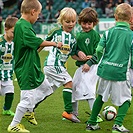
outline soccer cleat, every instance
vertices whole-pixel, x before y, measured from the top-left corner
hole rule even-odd
[[[103,121],[100,115],[97,116],[97,121],[95,122],[99,123]]]
[[[114,124],[114,126],[112,128],[112,133],[129,133],[130,131],[123,126],[124,125],[120,126],[116,124]]]
[[[7,131],[10,132],[17,132],[26,133],[30,133],[30,131],[25,129],[25,127],[23,125],[19,124],[15,125],[17,126],[12,126],[12,128],[9,124]]]
[[[95,125],[87,124],[86,131],[92,131],[100,129],[99,125],[97,124]]]
[[[78,123],[81,121],[73,114],[71,112],[70,114],[65,111],[64,111],[62,115],[63,117],[64,118],[65,118],[73,122]]]
[[[13,116],[16,114],[10,110],[3,110],[2,114],[4,115]]]
[[[34,112],[26,112],[23,117],[27,119],[28,121],[29,122],[34,125],[37,125],[37,122],[34,115]]]

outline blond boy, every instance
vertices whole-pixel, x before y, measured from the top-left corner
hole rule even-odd
[[[99,113],[105,101],[106,102],[107,102],[109,97],[110,97],[113,104],[117,106],[118,106],[118,112],[116,117],[114,121],[114,124],[112,128],[112,133],[120,133],[122,132],[127,133],[130,131],[123,126],[123,121],[130,106],[131,102],[131,89],[129,81],[129,67],[130,57],[132,45],[132,30],[131,32],[129,23],[131,19],[131,7],[130,5],[126,3],[122,3],[116,7],[115,14],[114,14],[116,22],[116,25],[108,30],[109,31],[105,31],[100,41],[96,50],[97,56],[99,60],[101,59],[100,63],[98,67],[97,73],[99,77],[98,86],[98,96],[93,106],[92,113],[87,125],[86,130],[89,131],[100,129],[100,128],[96,121],[97,120],[97,116]]]
[[[40,60],[37,49],[40,47],[50,46],[61,47],[62,43],[57,43],[53,42],[45,41],[38,37],[36,37],[36,35],[32,27],[32,24],[34,24],[38,18],[39,15],[41,11],[42,7],[41,3],[37,0],[23,0],[22,4],[21,5],[21,17],[16,24],[14,32],[14,50],[15,68],[15,72],[21,91],[21,98],[19,103],[17,106],[14,118],[8,127],[8,132],[29,132],[31,131],[25,129],[25,127],[21,124],[20,123],[22,118],[26,112],[29,112],[29,115],[24,116],[28,119],[28,121],[33,124],[36,125],[37,123],[34,116],[33,109],[35,106],[35,104],[41,101],[51,94],[53,93],[53,91],[47,80],[45,80],[43,72],[41,71],[41,67]]]

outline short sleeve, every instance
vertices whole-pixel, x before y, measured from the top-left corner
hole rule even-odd
[[[35,32],[31,29],[25,29],[24,34],[23,38],[24,36],[24,45],[25,45],[33,49],[37,49],[41,44],[43,42],[43,38],[42,40],[41,38],[36,36]]]

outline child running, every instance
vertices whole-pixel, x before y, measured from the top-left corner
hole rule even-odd
[[[37,123],[34,116],[33,108],[34,108],[36,103],[39,102],[54,92],[46,79],[44,81],[44,75],[42,71],[41,72],[41,67],[40,60],[37,49],[41,46],[41,47],[50,46],[61,47],[62,43],[58,43],[47,41],[42,40],[41,38],[37,37],[32,27],[32,24],[34,24],[38,18],[39,15],[41,11],[42,7],[41,3],[37,0],[23,0],[22,4],[21,5],[21,17],[17,22],[15,26],[14,33],[14,48],[15,72],[21,91],[20,101],[16,109],[15,115],[12,121],[8,127],[8,132],[26,132],[26,133],[30,132],[29,130],[25,129],[25,127],[21,124],[20,123],[22,119],[22,118],[26,112],[29,112],[29,115],[24,116],[28,119],[28,121],[33,124],[36,125]]]
[[[123,122],[124,118],[126,115],[131,103],[131,87],[129,81],[129,71],[130,65],[129,65],[131,61],[130,59],[132,46],[132,30],[131,32],[129,23],[131,19],[131,7],[130,5],[126,3],[122,3],[117,6],[115,12],[114,17],[115,15],[116,24],[115,26],[104,32],[104,33],[96,49],[96,53],[99,61],[101,59],[100,63],[98,67],[97,73],[99,77],[98,86],[98,96],[95,101],[93,107],[90,119],[89,118],[88,123],[86,129],[88,131],[94,131],[100,128],[96,121],[97,121],[97,116],[99,113],[105,101],[106,102],[107,102],[109,97],[114,105],[118,106],[118,112],[116,117],[114,121],[114,124],[112,128],[112,133],[122,133],[120,132],[126,133],[131,132],[123,126]]]
[[[14,44],[13,40],[14,34],[14,27],[16,23],[18,20],[18,18],[14,17],[7,17],[5,21],[5,33],[4,35],[0,37],[0,95],[4,95],[5,97],[5,102],[3,107],[3,111],[2,114],[5,115],[14,116],[14,112],[10,111],[14,97],[14,92],[13,77],[14,61],[14,57],[13,53],[14,49]]]
[[[74,55],[75,53],[73,50],[73,49],[76,45],[75,46],[76,42],[75,36],[72,33],[72,31],[76,23],[76,19],[77,15],[74,9],[67,7],[66,7],[62,9],[59,16],[57,20],[58,22],[61,26],[60,28],[56,28],[50,32],[46,39],[48,41],[62,42],[63,44],[63,46],[59,49],[55,47],[54,47],[50,50],[49,54],[44,63],[44,72],[47,78],[53,89],[54,90],[55,90],[61,86],[63,85],[64,87],[63,92],[64,106],[65,110],[62,115],[63,117],[71,121],[76,122],[80,122],[78,118],[73,114],[71,113],[73,112],[72,105],[72,79],[65,67],[65,64],[69,56],[70,55]]]
[[[78,54],[81,54],[81,50],[83,52],[86,60],[77,60],[75,65],[79,67],[76,71],[73,78],[73,94],[72,92],[73,100],[73,113],[76,115],[78,115],[78,100],[87,100],[91,111],[95,100],[96,94],[95,95],[96,89],[96,85],[98,77],[96,73],[97,69],[97,65],[96,48],[100,39],[100,35],[93,29],[98,23],[99,22],[97,13],[94,9],[90,8],[84,8],[79,15],[78,20],[78,21],[82,28],[82,31],[76,34],[77,42],[77,50],[75,51],[79,51]],[[98,116],[98,121],[100,122],[103,120],[99,117]],[[74,59],[74,56],[73,57]]]
[[[133,64],[132,62],[130,69],[129,68],[130,74],[130,83],[133,90]],[[133,32],[133,7],[131,7],[132,15],[132,20],[130,22],[130,28]],[[132,54],[132,56],[133,56],[133,55]],[[133,60],[132,59],[132,61],[133,61]]]

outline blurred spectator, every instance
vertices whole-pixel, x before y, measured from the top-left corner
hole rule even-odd
[[[17,6],[18,8],[19,13],[21,9],[21,4],[23,0],[18,0]]]
[[[105,13],[105,9],[107,5],[107,0],[101,0],[99,3],[99,8],[101,8],[103,13],[104,15]]]
[[[17,5],[18,8],[17,9],[12,15],[14,17],[20,17],[21,11],[20,12],[21,8],[21,4],[23,0],[18,0]]]
[[[102,18],[103,17],[103,13],[102,9],[101,9],[99,4],[97,4],[96,9],[97,15],[98,13],[98,18]]]
[[[0,0],[0,34],[2,34],[2,14],[1,16],[2,12],[3,6],[4,5],[2,0]]]
[[[46,0],[46,9],[49,11],[53,10],[52,9],[53,4],[53,0]]]
[[[60,14],[60,10],[59,9],[55,15],[54,16],[56,20],[58,18]]]
[[[124,2],[130,4],[132,7],[133,5],[133,0],[124,0]]]
[[[39,17],[37,21],[42,23],[45,22],[45,18],[43,14],[42,15],[42,11],[39,15]]]
[[[0,0],[0,15],[1,15],[3,7],[3,5],[4,5],[2,0]]]
[[[65,2],[70,2],[70,0],[65,0]]]
[[[90,5],[90,7],[94,9],[95,10],[97,6],[97,4],[98,4],[96,0],[91,0]]]
[[[124,0],[124,3],[126,3],[130,4],[130,0]]]
[[[124,0],[118,0],[115,5],[116,6],[124,2]]]
[[[84,0],[84,2],[82,2],[82,9],[86,8],[91,6],[91,2],[88,0]]]
[[[107,4],[107,5],[105,9],[105,13],[107,18],[114,18],[114,9],[111,3]]]

